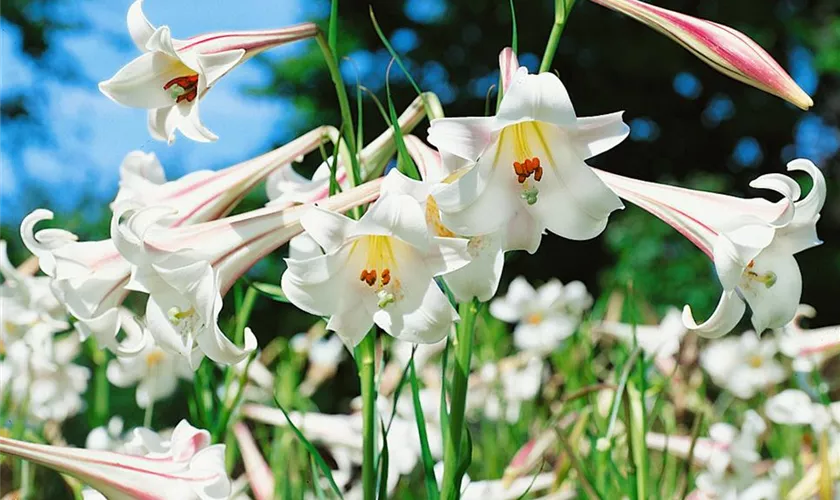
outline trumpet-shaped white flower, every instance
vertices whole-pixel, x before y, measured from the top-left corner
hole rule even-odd
[[[579,325],[583,314],[592,304],[592,299],[582,282],[574,281],[564,285],[558,280],[554,279],[544,284],[535,290],[524,277],[520,276],[512,281],[505,296],[494,299],[490,305],[490,314],[497,318],[510,323],[517,323],[514,332],[514,344],[518,349],[547,354],[557,348],[563,340],[572,335]]]
[[[738,398],[749,399],[761,390],[786,380],[789,375],[785,369],[774,357],[777,352],[777,346],[773,339],[760,340],[754,332],[748,331],[739,336],[720,339],[712,342],[701,353],[701,365],[716,384],[728,390]]]
[[[121,310],[123,329],[129,337],[142,338],[143,349],[130,356],[119,356],[108,363],[107,374],[108,381],[119,387],[128,387],[136,385],[136,401],[139,407],[144,408],[175,393],[179,379],[192,380],[193,374],[189,363],[180,356],[158,346],[152,337],[128,311]]]
[[[564,85],[553,73],[530,75],[525,67],[518,67],[494,117],[441,118],[432,121],[428,140],[444,154],[444,163],[458,158],[475,163],[464,168],[452,182],[443,184],[433,192],[445,225],[456,233],[468,235],[492,234],[514,219],[523,235],[518,241],[511,241],[506,249],[526,249],[534,252],[544,229],[570,239],[583,240],[593,238],[603,231],[610,213],[623,206],[618,198],[592,171],[585,160],[614,147],[628,135],[629,129],[619,113],[578,119]]]
[[[126,288],[132,265],[122,256],[112,240],[78,242],[76,236],[68,231],[53,229],[34,231],[38,222],[52,219],[52,211],[37,210],[25,218],[21,226],[21,235],[26,246],[38,257],[41,270],[50,277],[52,290],[71,314],[79,319],[77,327],[83,336],[93,335],[100,344],[115,352],[126,355],[142,346],[124,346],[115,340],[121,326],[117,307],[129,292]],[[223,217],[230,211],[247,192],[273,171],[288,164],[290,159],[313,149],[334,135],[335,129],[331,127],[319,127],[291,142],[266,154],[215,172],[209,170],[194,172],[174,181],[164,182],[160,165],[154,155],[137,152],[129,153],[121,166],[120,190],[112,206],[128,203],[135,207],[166,206],[174,213],[166,222],[174,228]]]
[[[710,337],[722,336],[732,330],[740,320],[748,303],[752,311],[752,324],[757,332],[784,326],[793,318],[801,295],[801,274],[793,254],[820,244],[815,229],[826,195],[825,179],[819,169],[810,160],[798,159],[788,163],[788,170],[803,170],[812,177],[813,187],[805,198],[799,200],[801,193],[798,184],[790,177],[779,174],[765,174],[751,182],[752,187],[774,190],[784,197],[776,204],[762,199],[746,199],[635,180],[602,171],[595,171],[618,195],[655,215],[678,230],[714,260],[716,272],[724,289],[717,309],[707,321],[699,325],[694,321],[690,306],[685,306],[683,319],[691,330]]]
[[[187,357],[195,369],[204,354],[218,363],[233,364],[245,358],[256,346],[256,338],[246,329],[244,350],[231,342],[218,327],[217,320],[223,304],[222,297],[238,278],[260,259],[302,231],[300,218],[310,207],[302,206],[285,209],[269,207],[215,221],[173,229],[167,220],[172,214],[166,207],[152,207],[137,209],[127,205],[119,208],[112,220],[112,239],[122,255],[132,265],[131,280],[125,288],[149,294],[145,316],[150,333],[163,349]],[[325,200],[324,206],[343,211],[375,199],[379,193],[379,182],[371,182]]]
[[[780,352],[793,359],[793,367],[795,371],[804,372],[810,372],[817,367],[821,366],[827,359],[840,354],[840,325],[836,325],[813,329],[805,329],[800,324],[801,318],[813,318],[816,314],[816,310],[809,305],[801,304],[798,308],[795,316],[791,322],[777,331]]]
[[[446,335],[452,323],[458,316],[433,278],[464,266],[469,262],[466,240],[431,236],[427,230],[425,214],[419,203],[409,195],[384,193],[358,222],[318,206],[310,209],[300,218],[305,231],[325,250],[325,255],[302,260],[287,259],[288,267],[281,280],[283,291],[292,303],[311,314],[330,317],[327,328],[338,333],[347,344],[355,346],[375,323],[396,338],[421,343],[437,342]]]
[[[172,37],[168,26],[153,27],[142,12],[142,0],[136,0],[129,9],[127,17],[128,29],[134,44],[144,53],[122,68],[110,79],[99,83],[100,90],[112,100],[126,106],[148,109],[148,124],[151,135],[156,139],[173,143],[176,129],[189,139],[205,142],[218,138],[201,123],[199,116],[199,102],[213,85],[233,68],[263,51],[284,44],[314,36],[318,27],[310,22],[278,30],[211,33],[181,40]]]
[[[60,422],[80,412],[84,406],[82,396],[87,388],[90,372],[88,368],[72,363],[81,350],[78,336],[69,335],[57,340],[47,339],[34,345],[20,339],[4,346],[5,356],[0,362],[0,393],[4,398],[8,396],[14,406],[24,405],[31,417],[39,421],[53,420]]]
[[[225,444],[211,445],[209,432],[195,428],[182,420],[173,431],[170,439],[164,439],[148,429],[135,429],[135,436],[127,453],[72,448],[37,444],[0,437],[0,452],[30,461],[75,477],[94,488],[111,500],[156,499],[162,500],[175,498],[187,500],[227,500],[231,493],[231,482],[225,471],[224,456]]]
[[[676,355],[680,348],[680,344],[687,330],[683,323],[680,311],[675,308],[670,308],[659,325],[633,325],[608,321],[601,322],[597,327],[598,331],[615,337],[627,344],[632,345],[634,341],[634,336],[640,348],[648,355],[654,357],[666,358]]]
[[[34,277],[15,268],[8,259],[6,242],[0,239],[0,275],[5,280],[0,287],[0,343],[8,343],[18,340],[25,339],[33,345],[39,344],[50,339],[51,335],[69,328],[62,306],[55,297],[49,285],[50,281],[48,277]]]

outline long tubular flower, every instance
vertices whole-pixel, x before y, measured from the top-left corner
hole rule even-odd
[[[561,81],[551,73],[529,75],[526,67],[519,67],[508,86],[496,115],[492,117],[441,118],[432,121],[428,139],[443,155],[444,163],[461,160],[475,163],[462,168],[457,177],[434,191],[433,195],[442,214],[442,222],[454,232],[467,235],[491,234],[513,220],[525,235],[517,248],[532,250],[544,229],[570,239],[583,240],[595,237],[603,231],[610,213],[623,206],[618,198],[593,172],[584,160],[610,149],[622,141],[629,134],[629,127],[622,121],[621,112],[586,118],[577,117],[567,92]]]
[[[793,320],[776,332],[780,351],[786,356],[794,359],[792,365],[795,371],[810,372],[832,357],[840,354],[840,325],[829,326],[813,329],[805,329],[800,324],[802,318],[813,318],[816,314],[816,310],[811,306],[804,304],[800,304]]]
[[[100,90],[112,100],[125,106],[148,109],[148,127],[153,138],[173,143],[176,129],[190,139],[203,142],[213,141],[218,138],[200,122],[199,102],[213,85],[233,68],[265,50],[316,35],[318,28],[314,23],[304,23],[277,30],[220,32],[204,34],[182,40],[172,38],[169,26],[153,27],[142,12],[142,0],[137,0],[130,6],[127,17],[128,30],[134,43],[143,54],[122,68],[110,79],[99,83]]]
[[[175,498],[187,500],[219,500],[228,499],[231,492],[231,484],[225,470],[224,457],[225,444],[211,445],[208,431],[196,429],[183,420],[174,430],[169,442],[156,442],[153,438],[144,443],[148,452],[144,457],[113,452],[37,444],[0,437],[0,450],[3,454],[23,459],[72,476],[91,486],[111,500],[163,500]],[[152,433],[148,431],[137,436],[149,438]]]
[[[53,219],[52,211],[38,209],[25,218],[21,226],[21,236],[28,249],[38,257],[41,270],[51,278],[52,290],[71,314],[80,320],[77,327],[83,335],[94,335],[99,343],[115,352],[126,354],[141,349],[142,345],[131,346],[121,345],[115,339],[121,326],[117,307],[129,292],[126,288],[132,266],[122,257],[111,239],[79,243],[75,234],[59,229],[34,230],[37,222]],[[218,171],[205,170],[194,172],[174,181],[164,182],[162,168],[154,155],[138,152],[129,153],[121,166],[120,188],[114,204],[130,201],[134,206],[167,206],[176,214],[168,220],[173,228],[224,217],[256,185],[272,172],[287,167],[291,160],[316,148],[323,142],[337,139],[338,132],[334,127],[324,126],[315,129],[279,148],[252,159]]]
[[[684,307],[683,318],[688,328],[708,337],[722,336],[732,330],[742,317],[748,303],[752,311],[752,324],[758,334],[769,328],[780,328],[793,319],[801,296],[801,275],[794,254],[820,244],[815,229],[826,195],[826,187],[823,175],[813,163],[803,158],[788,163],[788,170],[806,171],[813,178],[813,187],[805,198],[800,199],[800,188],[793,179],[781,174],[768,174],[755,179],[750,185],[755,188],[768,189],[779,193],[784,197],[775,203],[760,199],[747,199],[636,180],[597,170],[597,175],[622,198],[637,205],[661,219],[683,234],[714,261],[716,271],[723,288],[723,293],[716,310],[705,323],[696,324],[689,306]]]
[[[374,323],[392,336],[416,343],[433,343],[443,338],[458,315],[433,278],[465,266],[470,260],[466,239],[441,237],[429,233],[423,208],[411,195],[383,190],[382,196],[374,203],[360,220],[355,221],[317,205],[301,217],[301,223],[307,232],[323,249],[326,254],[302,260],[286,259],[288,267],[280,280],[283,291],[292,303],[310,314],[330,317],[327,328],[336,332],[350,347],[358,344]],[[391,183],[398,172],[394,171],[387,175],[383,186]]]
[[[233,427],[233,432],[237,442],[243,461],[250,488],[253,493],[256,500],[270,500],[274,498],[275,488],[275,483],[274,474],[262,455],[248,427],[242,422],[237,422]]]
[[[222,297],[238,278],[256,262],[302,231],[302,217],[311,210],[311,206],[297,206],[285,209],[269,207],[218,220],[190,226],[171,228],[166,221],[171,214],[165,207],[148,207],[137,209],[129,205],[118,207],[111,224],[112,239],[120,252],[132,266],[131,279],[125,288],[149,294],[146,310],[146,323],[153,337],[162,348],[189,358],[191,366],[195,369],[204,354],[218,363],[233,364],[245,358],[256,346],[256,338],[246,329],[245,348],[238,347],[221,332],[217,323],[222,306]],[[358,205],[370,202],[379,196],[380,181],[372,181],[325,200],[322,204],[324,210],[346,211]]]
[[[669,10],[636,0],[590,0],[596,3],[626,15],[669,37],[697,56],[701,60],[723,74],[788,101],[805,111],[813,105],[813,101],[763,48],[744,34],[730,27],[713,22]]]

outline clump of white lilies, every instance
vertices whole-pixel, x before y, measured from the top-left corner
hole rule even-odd
[[[492,116],[446,117],[434,93],[422,93],[399,117],[392,108],[387,130],[365,146],[357,141],[350,101],[336,61],[337,16],[326,35],[312,22],[274,30],[210,33],[179,40],[147,20],[138,0],[128,10],[128,32],[141,54],[98,86],[104,95],[122,105],[147,109],[151,137],[171,144],[177,134],[201,142],[218,140],[200,121],[199,103],[226,74],[263,51],[314,37],[337,89],[342,125],[323,125],[268,153],[216,171],[198,171],[168,182],[154,153],[129,152],[123,163],[108,236],[85,242],[65,229],[44,227],[54,214],[42,208],[25,217],[19,232],[35,259],[15,268],[2,248],[1,394],[8,431],[0,430],[1,456],[15,458],[13,487],[25,498],[38,492],[31,463],[59,471],[79,498],[170,499],[396,497],[420,468],[427,498],[601,498],[670,496],[693,489],[692,498],[774,498],[840,494],[840,413],[819,373],[820,366],[840,351],[840,330],[803,330],[798,321],[815,313],[800,306],[803,283],[795,255],[821,243],[815,230],[827,193],[822,171],[806,158],[792,160],[786,170],[807,175],[810,187],[804,195],[797,180],[780,172],[762,175],[749,184],[774,198],[743,198],[638,180],[590,167],[586,160],[621,145],[630,132],[622,111],[574,109],[571,95],[550,65],[573,1],[558,0],[554,28],[538,73],[519,65],[515,49],[501,48],[498,106]],[[722,290],[717,309],[699,323],[691,307],[627,318],[611,298],[606,317],[589,316],[595,301],[581,281],[532,284],[519,276],[497,297],[508,252],[538,253],[543,237],[588,240],[600,235],[626,200],[672,226],[710,258]],[[811,100],[758,44],[732,28],[632,0],[591,0],[661,31],[724,74],[807,109]],[[291,304],[316,317],[310,330],[289,341],[248,327],[249,314],[260,296]],[[309,399],[338,375],[349,350],[362,392],[349,414],[324,414]],[[768,439],[772,457],[761,452],[769,424],[755,411],[728,414],[737,424],[701,421],[762,395],[765,419],[815,439]],[[653,465],[646,448],[693,463],[703,472],[681,476],[682,485],[649,484]],[[190,422],[158,434],[149,428],[180,387],[187,387]],[[144,415],[143,426],[123,434],[123,419],[108,412],[109,392],[125,387]],[[245,276],[263,257],[289,244],[288,259],[273,283],[253,283]],[[94,415],[87,449],[67,446],[60,424],[81,413]],[[246,194],[264,182],[269,200],[265,208],[229,215]],[[309,153],[332,149],[310,180],[291,166]],[[737,329],[748,308],[753,331],[715,341],[698,353],[696,335],[719,338]],[[503,477],[476,478],[465,473],[475,460],[492,462]],[[702,389],[720,395],[714,405],[696,394],[704,376],[690,366],[701,366],[713,383]],[[663,398],[674,400],[656,433],[649,416],[661,410]],[[765,399],[766,392],[785,384],[794,371],[803,383]],[[686,412],[693,412],[693,432],[677,432]],[[83,342],[95,366],[76,365]],[[613,338],[621,355],[603,355]],[[410,134],[427,117],[428,133]],[[804,457],[795,467],[785,454],[799,453]],[[297,477],[300,453],[308,475]],[[536,398],[548,400],[547,411],[533,405]],[[498,430],[519,425],[516,437]],[[663,475],[676,468],[664,457]],[[500,456],[512,444],[516,455]]]

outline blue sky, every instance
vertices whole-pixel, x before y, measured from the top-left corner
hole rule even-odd
[[[4,23],[0,40],[3,94],[31,84],[36,77],[46,82],[48,91],[43,104],[57,143],[45,145],[31,144],[25,150],[13,152],[21,160],[13,163],[5,149],[2,154],[2,172],[0,176],[0,210],[7,221],[16,220],[34,208],[32,199],[23,188],[24,180],[29,179],[57,193],[50,208],[66,211],[77,206],[83,194],[87,193],[106,203],[115,192],[118,180],[118,165],[126,153],[135,149],[156,152],[170,178],[201,168],[215,168],[243,160],[264,150],[281,117],[287,117],[295,111],[288,103],[246,97],[241,92],[243,87],[263,83],[269,78],[262,66],[253,61],[238,68],[219,82],[203,101],[202,120],[220,138],[216,143],[198,144],[179,136],[171,147],[151,139],[146,128],[144,110],[126,108],[112,102],[98,91],[95,83],[109,77],[138,54],[128,35],[124,22],[130,0],[88,0],[79,2],[82,16],[92,29],[60,36],[52,42],[73,56],[85,83],[69,84],[51,75],[20,55],[20,40],[15,28]],[[199,4],[193,0],[145,0],[144,10],[153,25],[169,24],[175,37],[182,38],[207,31],[269,28],[287,25],[312,17],[312,12],[302,10],[296,0],[240,0],[236,1],[206,0]],[[279,58],[312,42],[305,41],[270,52],[267,57]],[[324,2],[306,1],[307,9],[323,8]],[[4,148],[15,146],[4,141]]]

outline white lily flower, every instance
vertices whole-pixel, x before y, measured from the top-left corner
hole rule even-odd
[[[124,346],[115,340],[120,327],[120,317],[117,308],[129,292],[126,288],[132,265],[121,256],[112,239],[78,243],[76,235],[64,230],[50,229],[35,231],[35,225],[42,220],[51,220],[54,215],[50,211],[38,209],[25,218],[21,226],[21,236],[28,249],[38,257],[41,270],[51,278],[52,289],[71,314],[80,320],[77,327],[84,337],[93,334],[98,343],[117,353],[130,354],[142,346]],[[252,159],[215,172],[206,170],[191,173],[177,180],[165,182],[155,155],[138,152],[129,153],[121,166],[120,190],[112,206],[129,202],[135,207],[166,206],[175,214],[166,221],[174,228],[223,217],[232,210],[245,194],[272,172],[288,164],[290,159],[316,148],[337,133],[333,127],[319,127],[281,147]]]
[[[717,385],[726,389],[738,398],[749,399],[763,389],[782,382],[788,378],[787,370],[774,358],[778,347],[773,339],[760,339],[753,331],[746,331],[739,337],[729,337],[713,341],[702,352],[700,358],[701,365]]]
[[[47,339],[35,346],[21,339],[4,346],[5,356],[0,362],[0,394],[8,395],[13,406],[25,405],[30,417],[38,421],[52,420],[61,422],[78,413],[85,407],[82,397],[87,388],[90,372],[87,367],[74,364],[73,360],[80,354],[80,342],[77,336],[69,335],[57,340]]]
[[[587,118],[577,118],[565,87],[553,73],[530,75],[525,67],[518,67],[504,95],[496,115],[492,117],[443,118],[433,120],[429,132],[429,142],[445,154],[444,162],[460,159],[476,163],[462,169],[457,179],[436,189],[433,194],[443,215],[443,223],[457,234],[476,235],[495,233],[513,219],[520,229],[520,238],[507,242],[506,250],[519,249],[535,251],[544,229],[567,238],[581,240],[593,238],[602,232],[612,211],[623,207],[621,201],[592,171],[585,160],[612,148],[628,136],[629,128],[621,119],[622,112]]]
[[[100,90],[112,100],[125,106],[148,109],[148,124],[151,135],[156,139],[173,143],[176,129],[190,139],[203,142],[213,141],[218,138],[202,124],[199,117],[199,102],[213,85],[233,68],[265,50],[316,35],[318,28],[314,23],[305,23],[277,30],[225,32],[210,33],[181,40],[172,37],[168,26],[153,27],[142,12],[142,0],[136,0],[129,9],[127,17],[128,30],[134,43],[143,54],[122,68],[110,79],[99,83]]]
[[[75,477],[94,488],[111,500],[155,499],[214,500],[227,500],[231,492],[231,483],[225,471],[224,456],[225,444],[211,445],[209,432],[194,428],[185,421],[181,421],[172,433],[171,439],[163,440],[151,431],[144,429],[135,429],[136,451],[145,450],[145,455],[129,454],[36,444],[0,437],[0,452],[15,457],[21,458]]]
[[[522,403],[533,400],[538,394],[543,380],[544,363],[541,359],[534,357],[529,360],[525,366],[515,366],[487,364],[479,372],[483,388],[481,398],[476,398],[483,406],[484,415],[491,420],[498,420],[503,419],[510,423],[516,423],[520,417]]]
[[[217,320],[222,308],[222,297],[238,278],[260,259],[302,231],[301,215],[309,211],[309,207],[303,206],[281,209],[269,207],[215,221],[172,229],[166,219],[171,215],[166,207],[152,207],[136,210],[130,206],[123,206],[114,214],[111,230],[113,241],[123,256],[132,264],[131,279],[125,288],[149,294],[145,315],[148,328],[159,345],[164,349],[188,358],[194,370],[204,354],[218,363],[233,364],[245,359],[256,347],[256,339],[248,328],[245,332],[245,349],[240,348],[231,342],[218,327]],[[375,199],[379,194],[380,182],[368,183],[325,200],[324,206],[343,211]]]
[[[360,220],[355,221],[319,206],[309,209],[300,219],[308,234],[326,251],[325,255],[302,260],[287,259],[288,267],[281,280],[283,291],[291,302],[305,311],[320,316],[331,316],[326,328],[336,331],[349,346],[355,346],[375,323],[392,336],[413,342],[430,343],[442,339],[458,316],[433,278],[464,266],[469,262],[466,240],[431,236],[427,230],[425,214],[419,203],[409,195],[383,192],[383,196],[373,204]],[[391,172],[386,179],[395,176]]]
[[[597,331],[617,338],[623,342],[632,346],[635,337],[636,341],[643,352],[649,356],[659,358],[670,358],[678,353],[682,339],[688,331],[683,323],[680,311],[675,308],[670,308],[665,315],[659,325],[633,325],[610,321],[601,322],[596,327]]]
[[[63,309],[50,288],[48,277],[34,277],[15,268],[8,259],[6,242],[0,239],[0,275],[4,280],[0,288],[0,344],[25,339],[33,346],[50,340],[53,334],[69,328]]]
[[[109,382],[118,387],[137,386],[135,395],[138,406],[144,408],[175,393],[179,379],[192,381],[193,373],[188,362],[179,355],[163,349],[157,345],[154,339],[130,312],[121,309],[122,319],[122,326],[127,335],[134,338],[141,337],[143,348],[138,353],[128,356],[120,356],[109,362],[106,373]]]
[[[750,185],[755,188],[768,189],[779,193],[784,197],[776,204],[762,199],[745,199],[636,180],[601,171],[595,171],[618,195],[655,215],[679,231],[713,260],[723,291],[718,307],[707,321],[699,325],[694,321],[690,306],[685,307],[683,317],[688,328],[707,337],[721,336],[732,330],[740,320],[748,303],[752,311],[752,323],[756,332],[782,327],[793,318],[801,295],[801,274],[793,255],[821,243],[816,234],[816,224],[826,196],[825,180],[819,169],[810,160],[798,159],[788,163],[788,170],[803,170],[812,177],[813,187],[805,198],[800,199],[800,188],[794,180],[781,174],[768,174],[755,179]]]
[[[827,359],[840,354],[840,325],[836,325],[813,329],[805,329],[800,324],[801,318],[813,318],[816,314],[816,310],[811,306],[801,303],[792,321],[777,331],[780,352],[793,359],[793,367],[796,372],[810,372],[824,363]]]
[[[122,418],[118,416],[112,416],[107,423],[107,425],[97,427],[91,430],[88,434],[85,441],[85,448],[95,450],[125,452],[124,445],[128,438],[124,434],[124,422]]]
[[[542,285],[536,291],[523,276],[519,276],[512,281],[505,296],[494,299],[490,305],[490,313],[499,320],[517,324],[514,330],[514,344],[518,349],[535,352],[545,355],[556,349],[562,341],[572,335],[580,324],[583,314],[592,304],[592,297],[587,293],[585,285],[577,280],[564,285],[558,280],[554,279]]]

